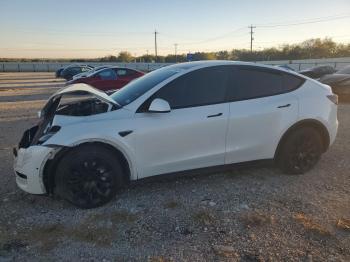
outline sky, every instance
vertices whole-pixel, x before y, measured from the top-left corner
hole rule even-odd
[[[255,25],[253,47],[256,51],[266,47],[277,46],[287,43],[297,43],[307,39],[330,37],[337,42],[350,43],[350,0],[293,0],[289,1],[273,0],[121,0],[0,0],[0,57],[15,58],[91,58],[117,54],[122,51],[128,51],[133,55],[154,54],[154,31],[158,31],[157,38],[159,55],[174,54],[176,43],[178,53],[227,50],[242,48],[250,49],[250,25]]]

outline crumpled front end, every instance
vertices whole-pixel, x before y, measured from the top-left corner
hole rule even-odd
[[[68,124],[75,121],[82,121],[88,116],[105,113],[118,108],[112,99],[106,94],[87,85],[79,84],[81,85],[73,85],[59,91],[50,98],[40,113],[40,119],[37,125],[25,131],[17,147],[13,149],[14,157],[14,169],[16,176],[16,181],[18,186],[25,191],[34,194],[43,194],[47,193],[44,182],[44,168],[48,160],[53,159],[56,154],[62,147],[55,145],[47,145],[46,142],[61,130],[61,126],[55,123],[59,122],[62,124]],[[62,103],[61,99],[64,94],[74,95],[78,95],[76,100],[70,101],[66,103]],[[89,94],[93,96],[80,99],[81,95]]]

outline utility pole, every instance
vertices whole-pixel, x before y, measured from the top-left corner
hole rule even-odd
[[[178,44],[176,43],[174,44],[175,50],[175,61],[177,64],[177,50]]]
[[[148,62],[146,63],[151,62],[149,55],[149,50],[147,49],[146,51],[147,55],[144,59],[144,62]]]
[[[155,38],[155,57],[156,63],[158,59],[157,44],[157,36],[158,32],[155,30],[154,34]]]
[[[253,40],[254,40],[253,36],[254,32],[253,29],[257,27],[252,25],[247,28],[250,28],[250,34],[251,38],[250,45],[250,50],[252,53],[253,49]]]

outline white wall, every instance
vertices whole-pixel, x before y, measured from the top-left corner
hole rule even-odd
[[[18,63],[14,62],[0,62],[0,72],[53,72],[62,67],[69,65],[74,63],[64,63],[42,62],[22,62]],[[109,65],[125,67],[136,69],[143,71],[151,71],[167,65],[170,63],[116,63],[100,62],[98,63],[86,63],[92,65]],[[85,63],[79,63],[82,64],[87,64]]]
[[[312,67],[316,65],[330,65],[338,69],[339,69],[345,66],[350,65],[350,57],[343,58],[338,58],[318,59],[296,60],[267,61],[257,61],[257,63],[261,63],[271,65],[281,65],[286,64],[296,70],[301,70],[306,69]],[[30,62],[22,62],[18,63],[14,62],[0,62],[0,72],[53,72],[62,67],[73,63],[60,63],[38,62],[34,63]],[[98,63],[87,63],[93,65],[110,65],[126,67],[136,69],[143,71],[151,71],[170,64],[172,63],[108,63],[100,62]]]
[[[342,58],[335,58],[315,59],[294,60],[267,61],[259,61],[256,63],[260,63],[272,65],[282,65],[286,64],[297,71],[305,69],[316,66],[317,65],[329,65],[334,67],[337,69],[339,69],[345,66],[350,65],[350,57],[346,57]]]

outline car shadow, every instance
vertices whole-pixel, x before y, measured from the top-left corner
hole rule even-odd
[[[205,178],[217,174],[232,175],[232,172],[237,172],[254,170],[264,168],[276,169],[273,159],[267,160],[259,160],[233,164],[202,168],[178,172],[168,173],[140,179],[133,181],[131,181],[130,185],[140,185],[152,183],[166,183],[181,180],[185,181],[187,180],[191,180],[194,178],[200,178],[198,179]]]

